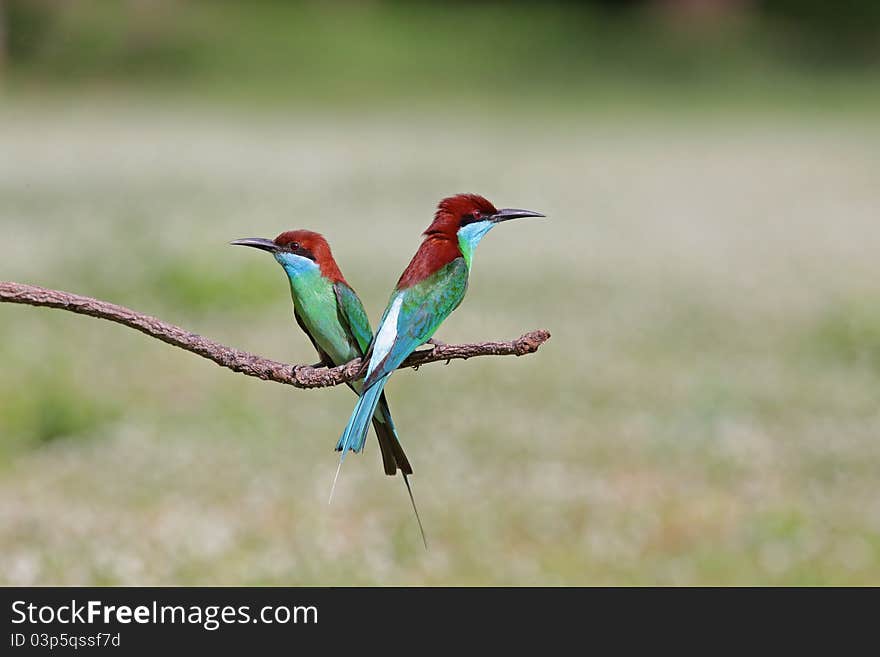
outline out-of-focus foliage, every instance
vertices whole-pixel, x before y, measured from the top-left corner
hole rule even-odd
[[[821,66],[824,60],[834,65],[853,64],[877,66],[880,61],[880,3],[870,0],[841,0],[830,2],[823,0],[765,0],[757,4],[775,29],[780,31],[782,35],[797,39],[799,48],[805,53],[813,55],[810,60],[813,64]]]
[[[142,92],[145,85],[174,92],[247,102],[276,101],[357,103],[428,97],[473,104],[631,95],[647,88],[678,96],[702,95],[780,97],[792,88],[812,88],[816,78],[842,75],[854,86],[877,82],[880,60],[880,11],[870,2],[823,3],[770,0],[764,3],[714,2],[715,12],[699,11],[700,3],[627,3],[623,9],[608,3],[468,3],[414,2],[329,3],[142,0],[138,2],[5,0],[9,74],[14,86],[120,85]]]

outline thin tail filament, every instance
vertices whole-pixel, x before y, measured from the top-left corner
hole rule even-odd
[[[408,476],[405,472],[401,471],[411,502],[419,528],[426,552],[428,549],[428,545],[425,532],[417,508],[409,481]]]

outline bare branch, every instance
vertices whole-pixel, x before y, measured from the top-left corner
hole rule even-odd
[[[5,302],[56,308],[112,321],[132,328],[167,343],[199,355],[233,371],[258,378],[307,389],[333,386],[361,378],[364,368],[360,358],[334,368],[285,364],[222,345],[204,337],[150,316],[139,313],[125,307],[88,297],[14,282],[0,282],[0,302]],[[434,362],[485,356],[523,355],[533,353],[551,337],[547,330],[535,330],[509,342],[485,342],[456,345],[441,345],[412,353],[399,368],[415,367]]]

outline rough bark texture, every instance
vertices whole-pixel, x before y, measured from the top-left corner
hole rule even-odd
[[[291,385],[298,388],[316,388],[334,386],[363,377],[364,364],[360,358],[334,368],[285,364],[231,348],[158,319],[121,306],[92,298],[40,287],[10,282],[0,282],[0,302],[5,302],[56,308],[112,321],[132,328],[167,343],[199,355],[233,371],[265,380]],[[400,368],[415,367],[434,362],[485,356],[520,356],[535,352],[551,336],[547,330],[535,330],[509,342],[485,342],[455,345],[443,345],[415,352],[406,359]]]

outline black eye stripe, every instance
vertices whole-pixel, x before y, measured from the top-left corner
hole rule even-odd
[[[282,251],[287,252],[304,257],[316,262],[316,259],[313,252],[300,243],[295,241],[285,243],[281,248]]]
[[[482,220],[482,216],[478,213],[470,213],[463,216],[460,225],[463,226]]]
[[[300,245],[290,251],[295,254],[300,256],[305,257],[313,261],[317,260],[316,259],[313,253],[308,249]]]

